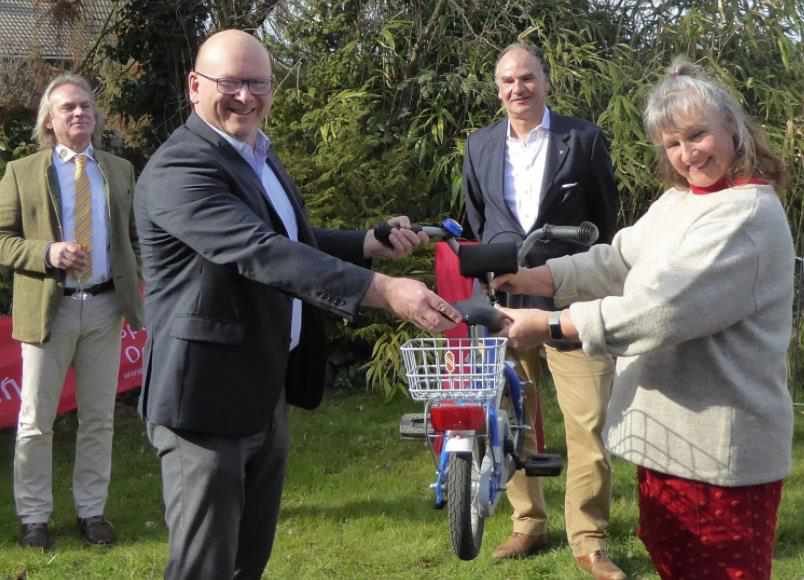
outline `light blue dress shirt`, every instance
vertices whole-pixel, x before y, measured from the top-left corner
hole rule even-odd
[[[75,152],[60,143],[53,149],[52,160],[57,173],[61,198],[62,233],[64,241],[75,241],[75,157],[79,154],[85,154],[89,159],[85,166],[91,189],[92,211],[92,237],[93,241],[92,262],[92,276],[83,283],[85,287],[97,285],[110,279],[109,256],[109,214],[106,196],[106,184],[95,157],[92,145],[82,152]],[[78,288],[78,282],[72,272],[68,270],[64,285],[69,288]]]
[[[284,188],[267,162],[267,154],[271,143],[269,138],[259,129],[255,147],[238,140],[207,123],[211,128],[228,142],[245,160],[261,181],[269,202],[277,212],[288,234],[288,238],[294,241],[298,241],[298,225],[293,207]],[[300,299],[294,297],[292,305],[291,329],[289,350],[293,350],[298,345],[301,331],[302,305]]]

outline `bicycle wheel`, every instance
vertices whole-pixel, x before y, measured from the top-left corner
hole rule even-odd
[[[453,453],[448,460],[448,477],[447,502],[452,542],[455,553],[462,560],[471,560],[476,557],[480,549],[484,527],[484,519],[480,516],[477,503],[481,458],[476,438],[474,453]]]

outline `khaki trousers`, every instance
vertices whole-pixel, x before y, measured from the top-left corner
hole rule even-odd
[[[565,505],[565,524],[568,541],[575,557],[587,554],[606,547],[606,532],[610,516],[611,470],[608,452],[604,448],[601,438],[613,379],[614,361],[610,356],[588,357],[581,349],[562,351],[545,345],[547,363],[554,380],[558,402],[564,418],[567,451]],[[526,476],[524,471],[518,471],[507,485],[507,496],[513,508],[513,532],[540,535],[547,533],[547,514],[540,478]],[[542,366],[538,348],[530,351],[514,354],[525,373],[534,384],[525,391],[525,424],[534,425],[536,386],[541,378]],[[538,452],[535,431],[527,431],[524,442],[524,456]]]
[[[103,514],[110,480],[114,407],[120,360],[122,318],[113,291],[88,297],[85,301],[63,298],[52,325],[48,339],[40,345],[22,343],[22,384],[14,460],[14,495],[17,514],[23,524],[47,522],[53,509],[52,480],[52,430],[68,366],[74,366],[75,374],[78,425],[72,488],[77,517],[86,518]]]

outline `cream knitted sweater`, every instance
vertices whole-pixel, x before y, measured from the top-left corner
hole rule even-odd
[[[587,252],[555,259],[546,262],[556,282],[556,304],[569,305],[573,322],[578,327],[584,351],[590,355],[609,353],[618,357],[616,376],[603,435],[610,451],[636,464],[668,474],[725,486],[750,485],[778,480],[790,473],[793,422],[792,401],[787,387],[786,356],[791,330],[794,254],[790,231],[781,203],[770,185],[745,185],[701,195],[670,188],[634,226],[621,230],[609,245],[595,245]]]

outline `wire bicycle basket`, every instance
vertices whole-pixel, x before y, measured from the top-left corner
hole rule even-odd
[[[503,372],[507,339],[499,337],[469,338],[428,338],[409,339],[401,348],[406,370],[406,376],[411,396],[414,400],[424,401],[455,400],[472,400],[483,401],[495,398],[504,383]]]

